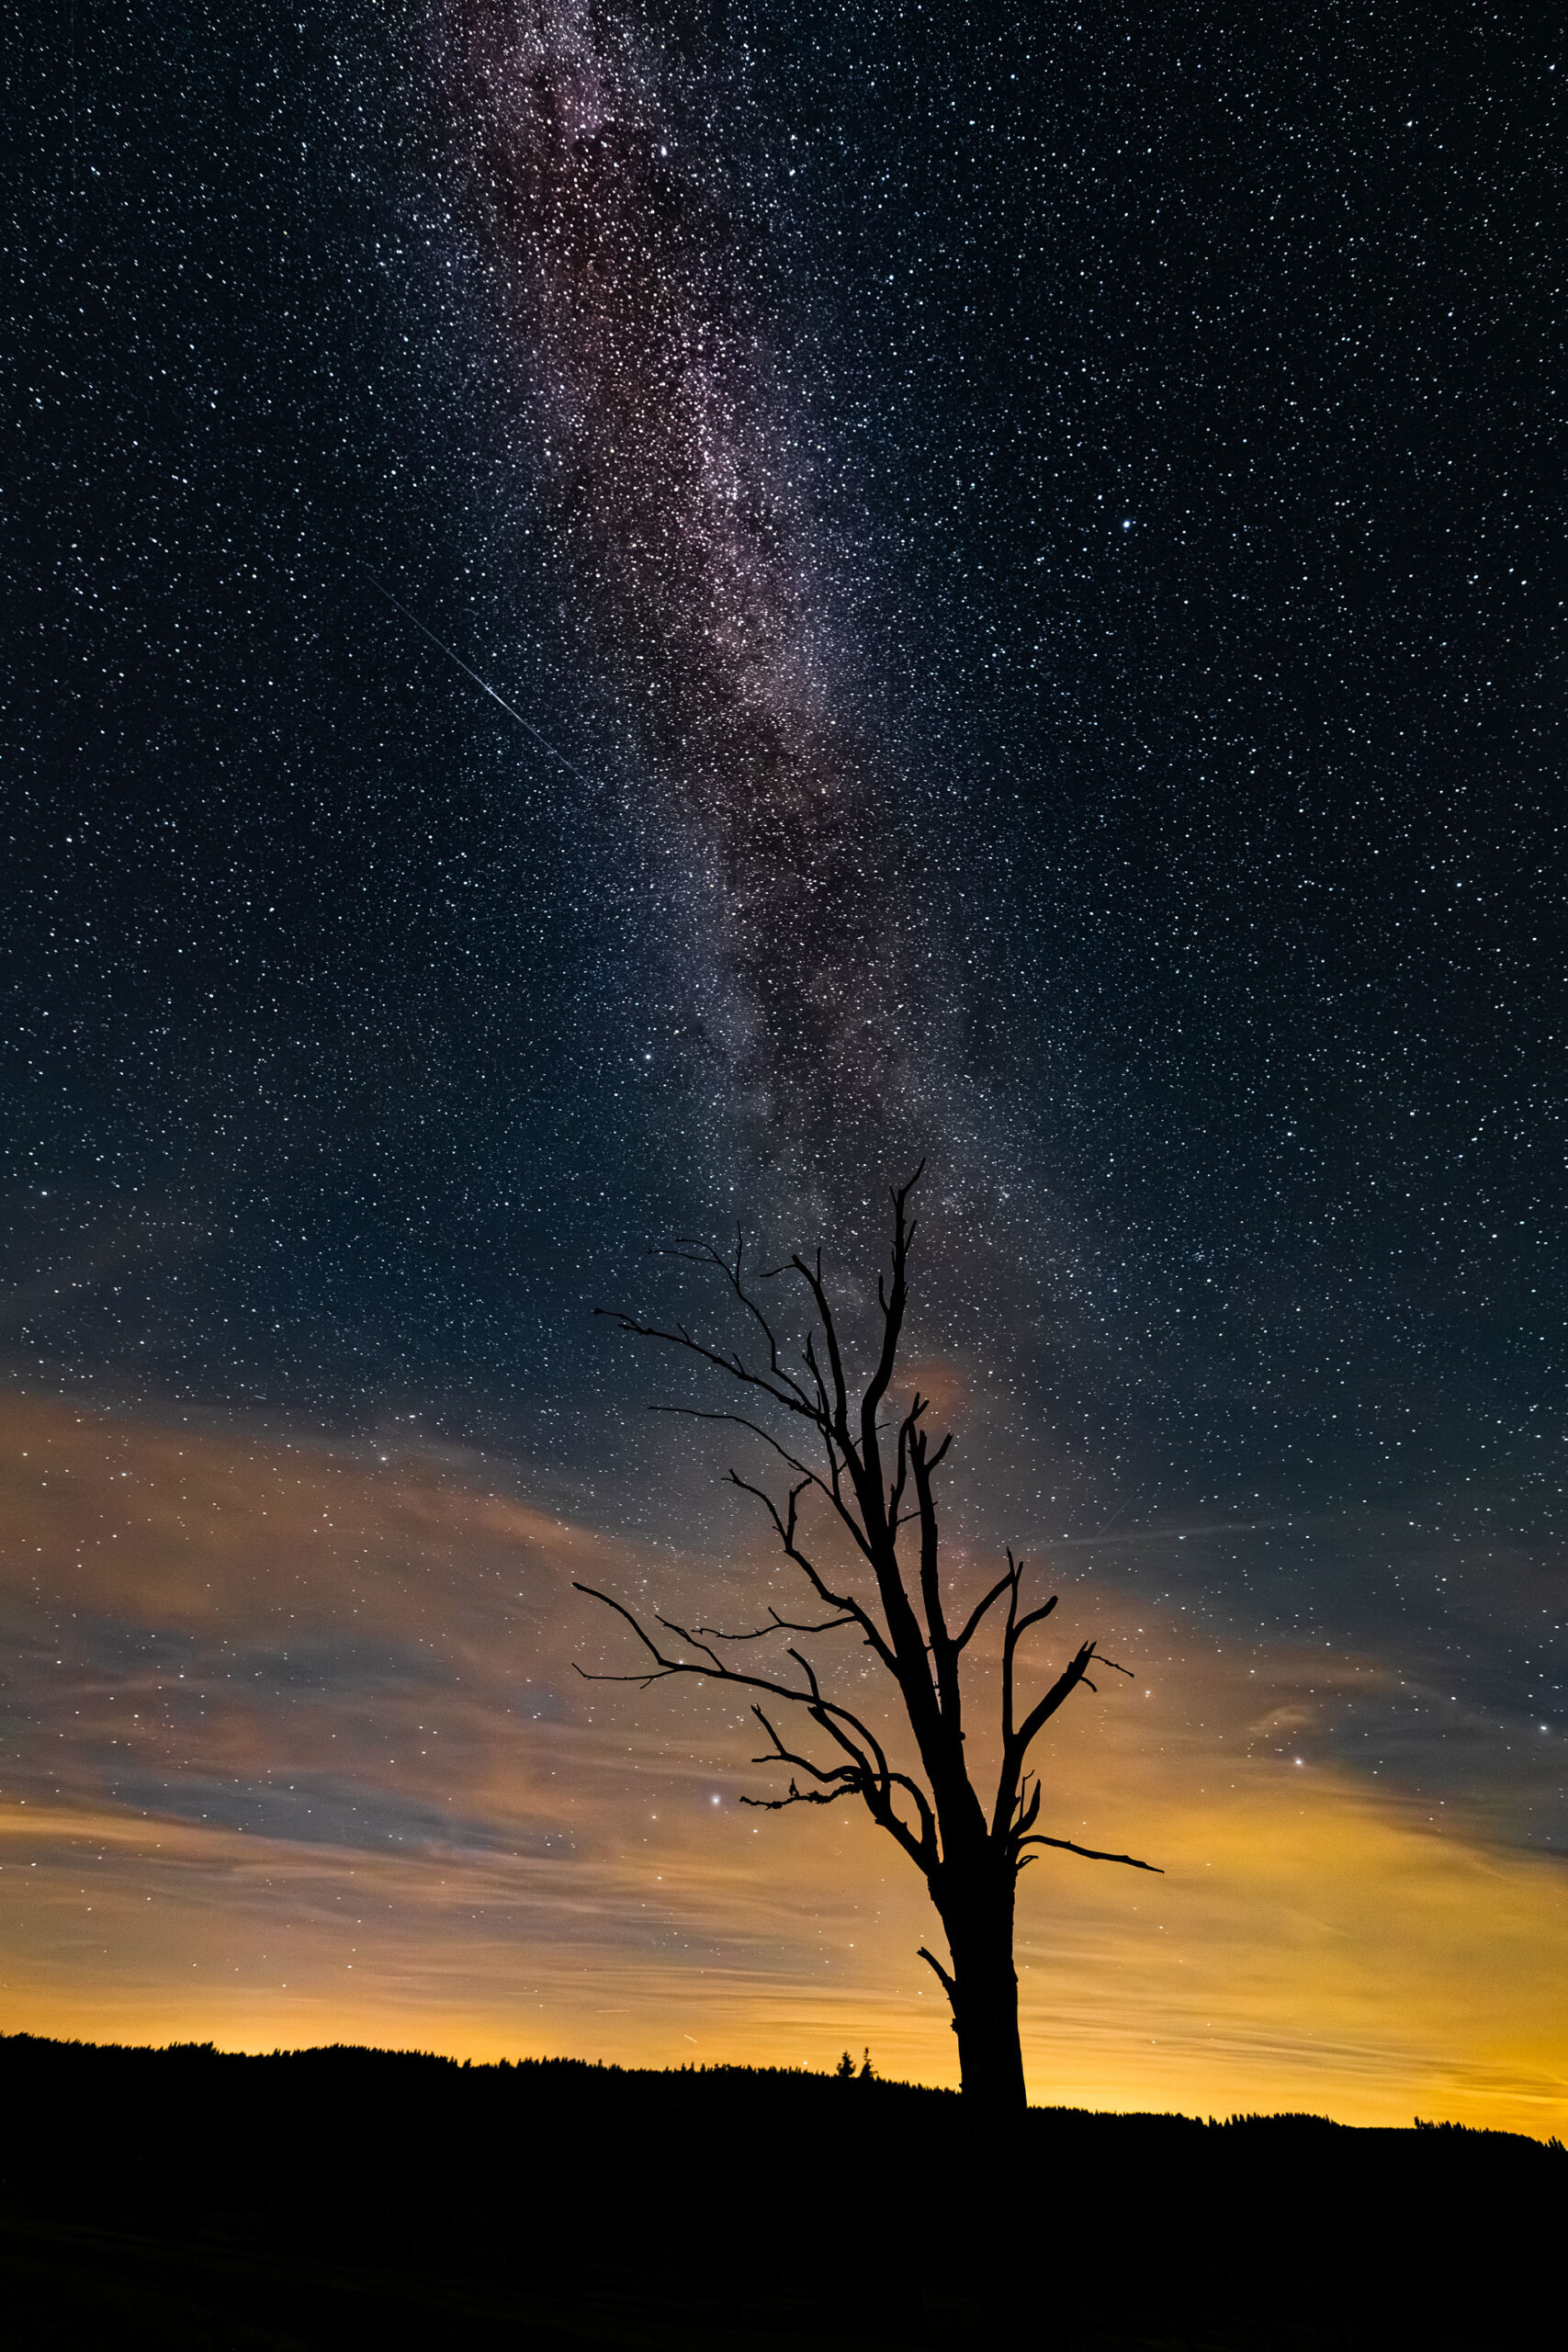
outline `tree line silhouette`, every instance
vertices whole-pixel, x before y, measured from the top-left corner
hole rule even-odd
[[[1120,2352],[1187,2341],[1223,2352],[1371,2352],[1414,2345],[1467,2352],[1557,2340],[1557,2256],[1568,2155],[1529,2140],[1456,2129],[1355,2132],[1312,2117],[1244,2117],[1224,2123],[1032,2109],[989,2234],[975,2241],[953,2230],[953,2188],[973,2161],[963,2098],[867,2075],[733,2068],[642,2074],[561,2060],[467,2067],[432,2056],[341,2048],[254,2058],[52,2043],[0,2039],[0,2297],[11,2342],[165,2352],[304,2352],[504,2341],[520,2352],[559,2352],[635,2338],[684,2352],[745,2342],[919,2349],[1011,2341]],[[987,2278],[1011,2279],[1010,2334],[998,2337]]]

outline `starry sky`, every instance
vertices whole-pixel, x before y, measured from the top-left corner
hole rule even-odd
[[[743,1811],[756,1737],[718,1693],[622,1692],[570,1671],[626,1662],[571,1579],[733,1616],[782,1588],[722,1444],[644,1410],[694,1388],[592,1319],[598,1303],[723,1317],[649,1249],[747,1223],[764,1255],[821,1241],[861,1339],[892,1182],[927,1158],[910,1362],[956,1430],[945,1518],[954,1589],[984,1589],[1010,1542],[1062,1595],[1062,1641],[1099,1634],[1134,1674],[1057,1725],[1044,1826],[1164,1862],[1159,1882],[1055,1858],[1025,1879],[1019,1940],[1031,2095],[1098,2106],[1305,2107],[1359,2121],[1438,2113],[1546,2132],[1568,2116],[1562,1279],[1562,47],[1530,11],[1007,6],[459,0],[244,9],[76,2],[20,42],[7,277],[0,1604],[0,2029],[261,2045],[371,2038],[479,2053],[830,2063],[847,2041],[921,2081],[954,2078],[919,1882],[869,1826]]]

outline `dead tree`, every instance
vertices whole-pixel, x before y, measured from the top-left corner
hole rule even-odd
[[[951,2002],[965,2101],[1001,2121],[1026,2107],[1014,1959],[1015,1883],[1041,1847],[1147,1871],[1156,1866],[1039,1831],[1042,1783],[1026,1767],[1033,1742],[1097,1663],[1125,1673],[1088,1641],[1030,1706],[1014,1699],[1018,1652],[1025,1635],[1056,1609],[1056,1597],[1022,1608],[1023,1563],[1008,1551],[1006,1570],[953,1630],[942,1585],[935,1478],[953,1437],[932,1445],[924,1425],[929,1401],[916,1391],[896,1426],[884,1417],[907,1315],[908,1259],[917,1231],[907,1207],[919,1171],[894,1194],[891,1276],[877,1278],[881,1334],[875,1369],[854,1398],[819,1253],[758,1278],[794,1273],[808,1292],[815,1320],[794,1369],[755,1294],[739,1233],[732,1256],[694,1241],[662,1253],[720,1274],[747,1318],[754,1343],[749,1354],[708,1345],[680,1322],[668,1329],[604,1308],[625,1333],[674,1346],[717,1371],[783,1419],[773,1430],[749,1410],[657,1408],[744,1428],[764,1442],[789,1473],[783,1500],[731,1469],[730,1482],[762,1504],[785,1555],[827,1617],[805,1623],[769,1609],[769,1623],[744,1632],[682,1625],[655,1611],[656,1637],[623,1602],[582,1584],[576,1587],[625,1619],[651,1661],[638,1673],[585,1678],[643,1684],[690,1674],[762,1695],[752,1710],[772,1745],[761,1761],[789,1768],[787,1794],[741,1801],[771,1809],[857,1798],[924,1876],[948,1943],[948,1964],[921,1948]],[[818,1668],[794,1641],[785,1645],[797,1679],[735,1667],[713,1645],[855,1631],[896,1687],[925,1778],[896,1769],[872,1725],[826,1690]],[[1002,1604],[998,1783],[987,1804],[966,1763],[961,1663],[998,1604]],[[826,1575],[807,1550],[800,1507],[810,1497],[828,1508],[849,1538],[857,1575]],[[765,1702],[795,1706],[827,1745],[820,1758],[803,1755],[777,1729]]]

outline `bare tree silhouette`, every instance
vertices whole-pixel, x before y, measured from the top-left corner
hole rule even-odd
[[[932,1444],[924,1427],[929,1401],[915,1391],[896,1427],[883,1419],[904,1330],[909,1260],[917,1228],[907,1206],[925,1166],[894,1193],[891,1276],[876,1282],[882,1329],[875,1367],[854,1400],[820,1254],[750,1277],[739,1232],[732,1254],[689,1240],[662,1254],[720,1275],[751,1327],[751,1354],[708,1345],[680,1322],[668,1329],[604,1308],[624,1333],[667,1343],[702,1361],[783,1415],[783,1437],[748,1411],[667,1406],[655,1408],[747,1429],[780,1458],[790,1478],[783,1500],[730,1469],[731,1483],[761,1502],[788,1558],[828,1616],[805,1623],[769,1609],[767,1624],[742,1632],[684,1626],[655,1611],[656,1637],[623,1602],[581,1583],[575,1588],[615,1611],[630,1627],[651,1662],[637,1673],[584,1678],[643,1684],[690,1674],[799,1707],[833,1752],[820,1762],[786,1743],[761,1702],[751,1709],[772,1745],[762,1761],[790,1768],[787,1794],[743,1801],[770,1810],[855,1797],[922,1873],[947,1938],[949,1965],[921,1948],[951,2002],[966,2105],[1004,2121],[1026,2108],[1014,1951],[1016,1879],[1041,1847],[1148,1871],[1155,1865],[1038,1831],[1042,1783],[1026,1767],[1033,1742],[1097,1663],[1127,1673],[1086,1642],[1044,1691],[1021,1712],[1015,1698],[1016,1664],[1022,1637],[1056,1608],[1056,1596],[1022,1610],[1023,1562],[1008,1550],[1006,1570],[953,1632],[942,1592],[935,1476],[953,1441]],[[866,1720],[824,1690],[817,1666],[794,1642],[786,1649],[799,1680],[735,1668],[713,1646],[791,1635],[814,1637],[854,1630],[894,1683],[924,1771],[924,1781],[895,1766]],[[998,1782],[987,1805],[966,1763],[960,1662],[992,1611],[1002,1602]],[[875,1597],[838,1587],[855,1580],[824,1574],[805,1547],[801,1503],[813,1496],[831,1510]],[[793,1272],[807,1288],[815,1318],[794,1370],[751,1284]],[[913,1589],[899,1549],[907,1530],[919,1537]],[[820,1446],[820,1467],[801,1457],[807,1443]]]

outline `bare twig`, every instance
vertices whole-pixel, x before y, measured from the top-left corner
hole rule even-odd
[[[1118,1854],[1089,1849],[1070,1840],[1036,1834],[1018,1840],[1020,1847],[1048,1847],[1069,1851],[1087,1859],[1116,1863],[1156,1874],[1166,1874],[1160,1867],[1126,1854]]]

